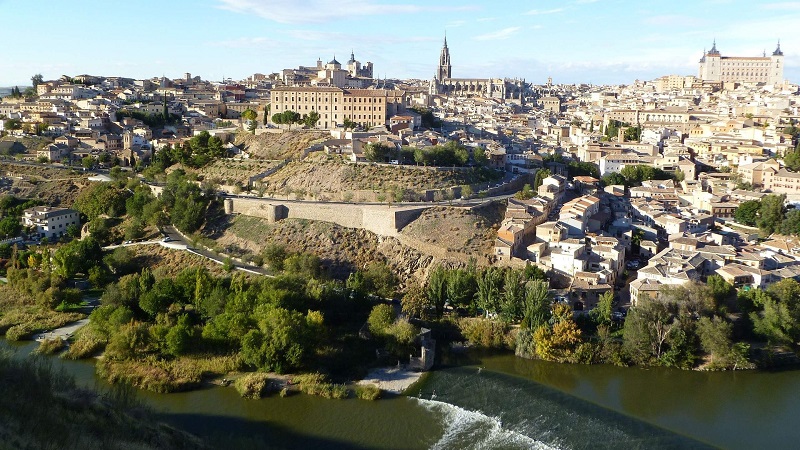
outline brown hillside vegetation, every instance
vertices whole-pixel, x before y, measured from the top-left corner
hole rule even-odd
[[[472,257],[478,260],[485,260],[492,252],[497,230],[503,217],[505,207],[502,202],[495,202],[473,211],[465,208],[445,207],[434,207],[423,212],[421,216],[403,229],[401,233],[402,237],[408,237],[442,249],[447,252],[447,256],[452,257],[465,261]]]
[[[128,247],[134,254],[140,267],[147,267],[154,271],[158,271],[161,276],[174,276],[183,270],[190,267],[205,267],[212,273],[218,275],[223,275],[224,271],[221,265],[202,257],[183,250],[169,249],[155,244],[153,245],[140,245]]]
[[[81,190],[90,185],[85,174],[68,170],[52,169],[41,167],[20,165],[0,164],[0,173],[7,178],[0,181],[0,195],[13,195],[19,198],[27,198],[38,199],[51,206],[70,207],[74,202]]]
[[[320,257],[332,276],[343,279],[352,271],[376,260],[385,260],[403,280],[415,274],[424,274],[434,260],[432,256],[422,254],[400,244],[397,239],[380,237],[366,230],[347,228],[331,223],[298,219],[288,219],[272,224],[265,219],[245,216],[236,216],[232,221],[229,227],[218,240],[219,244],[240,249],[257,255],[269,243],[281,244],[290,252],[305,252],[312,253]]]
[[[0,154],[25,153],[32,154],[52,143],[53,143],[53,139],[48,137],[34,136],[26,136],[22,137],[12,136],[6,136],[1,138],[0,139]]]
[[[197,173],[201,180],[212,181],[224,185],[234,185],[238,183],[246,184],[249,180],[249,177],[257,175],[277,166],[280,162],[279,161],[256,159],[236,159],[227,158],[223,159],[219,159],[199,169],[195,169],[186,167],[181,167],[187,172]],[[177,165],[169,169],[169,171],[181,166]]]
[[[488,181],[484,172],[460,171],[440,171],[422,167],[346,163],[341,157],[322,154],[313,154],[301,161],[292,161],[283,168],[262,180],[268,193],[287,194],[291,192],[302,191],[313,195],[351,193],[358,191],[368,191],[391,192],[397,189],[410,189],[418,192],[430,189],[439,189],[484,181]]]
[[[252,158],[272,160],[279,160],[303,157],[302,151],[314,143],[321,142],[330,136],[326,133],[311,131],[301,131],[289,131],[282,133],[267,133],[256,135],[244,132],[237,132],[234,144],[250,154]]]

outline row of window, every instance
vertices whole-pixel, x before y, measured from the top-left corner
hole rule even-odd
[[[385,98],[377,97],[376,98],[370,97],[364,98],[360,97],[344,97],[343,100],[344,103],[383,103]],[[321,96],[317,101],[317,98],[312,96],[310,99],[311,102],[330,102],[329,97],[322,98]],[[288,101],[295,102],[295,97],[293,96],[284,96],[282,101],[286,102]],[[333,102],[338,103],[339,97],[333,97]],[[276,97],[274,101],[276,102],[281,101],[281,97]],[[304,97],[304,102],[309,102],[309,97]],[[298,101],[302,101],[303,97],[298,96],[297,99]]]

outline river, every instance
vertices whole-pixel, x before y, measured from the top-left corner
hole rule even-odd
[[[454,449],[471,448],[608,449],[647,448],[794,448],[800,436],[796,421],[800,414],[800,372],[694,372],[666,369],[645,369],[604,366],[565,365],[526,360],[507,354],[473,352],[467,355],[446,357],[444,363],[411,388],[408,397],[400,396],[371,402],[358,400],[331,400],[303,395],[252,400],[241,399],[233,388],[215,387],[192,392],[165,395],[139,391],[139,397],[159,413],[162,419],[223,445],[233,436],[236,447],[331,448]],[[82,385],[104,389],[108,386],[95,376],[92,361],[69,361],[53,358],[54,363],[64,367]],[[23,353],[31,351],[37,343],[12,344]]]

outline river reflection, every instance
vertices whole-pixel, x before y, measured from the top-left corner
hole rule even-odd
[[[352,399],[339,401],[301,395],[282,398],[276,396],[256,401],[241,399],[234,389],[217,387],[197,391],[165,395],[143,392],[137,394],[165,420],[207,438],[220,448],[229,448],[233,441],[238,448],[459,448],[561,448],[565,449],[624,448],[704,448],[703,443],[725,448],[795,448],[800,436],[796,421],[800,414],[800,372],[696,372],[659,368],[648,369],[558,364],[518,358],[511,354],[473,351],[466,355],[446,355],[439,366],[412,389],[413,398],[397,397],[371,402]],[[52,357],[53,364],[63,367],[83,386],[105,389],[109,386],[95,376],[93,361],[66,361]],[[0,345],[11,345],[22,354],[29,353],[37,343],[8,344],[0,339]]]
[[[472,357],[486,369],[526,378],[599,405],[718,446],[729,448],[795,448],[800,437],[797,419],[800,415],[800,371],[763,372],[757,371],[715,372],[701,372],[662,368],[641,369],[598,365],[569,365],[521,359],[509,354],[474,353]]]

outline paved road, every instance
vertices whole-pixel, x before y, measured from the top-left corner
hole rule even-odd
[[[193,247],[191,242],[186,239],[172,226],[168,226],[163,229],[163,234],[169,238],[169,242],[161,242],[162,246],[178,249],[182,248],[192,253],[202,256],[219,264],[224,264],[226,258],[218,255],[205,249],[197,247]],[[239,270],[264,276],[273,277],[274,275],[268,270],[258,266],[240,263],[236,261],[232,261],[235,268]]]

